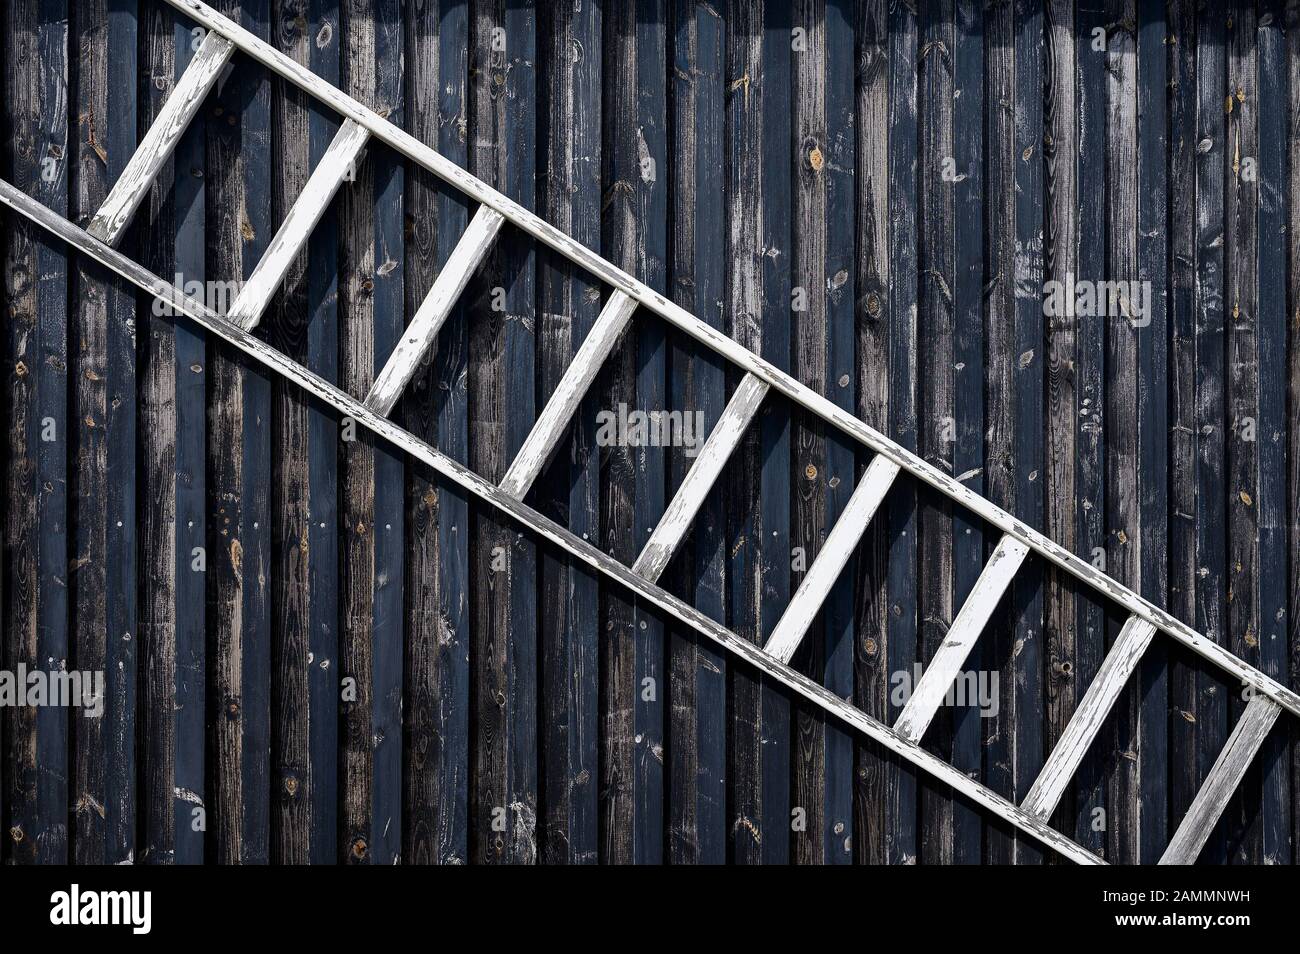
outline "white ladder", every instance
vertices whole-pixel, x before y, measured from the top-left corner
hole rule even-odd
[[[570,554],[1022,831],[1075,862],[1101,864],[1100,858],[1049,826],[1048,820],[1092,741],[1157,631],[1177,640],[1250,688],[1252,698],[1160,862],[1193,863],[1282,708],[1300,716],[1299,696],[1165,612],[607,261],[198,0],[167,0],[210,32],[87,231],[82,229],[0,180],[0,201],[346,415]],[[221,316],[112,248],[217,76],[236,49],[312,95],[344,117],[340,130],[227,315]],[[367,143],[372,139],[396,150],[482,204],[367,396],[357,400],[250,334],[289,267]],[[391,422],[386,417],[506,220],[612,287],[606,305],[500,484],[492,483]],[[522,502],[638,306],[666,320],[746,372],[640,557],[629,568]],[[875,452],[875,456],[766,645],[759,648],[658,586],[656,582],[769,391],[775,390]],[[901,470],[935,488],[1004,534],[895,725],[885,725],[788,666],[789,660],[856,547],[879,505]],[[1010,802],[920,746],[920,741],[995,607],[1030,552],[1056,565],[1131,614],[1023,803]]]

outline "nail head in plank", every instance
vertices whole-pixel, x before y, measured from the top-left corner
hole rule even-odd
[[[341,126],[295,202],[289,210],[262,258],[232,304],[227,319],[248,331],[254,328],[274,295],[294,259],[306,244],[312,232],[342,183],[347,178],[370,135],[366,129],[348,118]]]
[[[211,30],[205,36],[200,46],[103,203],[96,212],[87,229],[90,234],[110,245],[115,245],[139,205],[235,49],[233,41]]]
[[[789,688],[965,796],[1071,860],[1085,864],[1105,864],[1103,860],[1049,826],[810,679],[771,658],[763,650],[647,580],[593,546],[501,490],[486,479],[433,448],[296,362],[93,237],[0,179],[0,204],[12,208],[222,338],[272,371],[283,376],[453,482],[706,637],[776,681]]]
[[[1027,554],[1028,548],[1021,542],[1009,536],[1003,536],[907,702],[895,725],[895,730],[915,742],[922,737],[992,613]]]
[[[650,581],[656,581],[671,559],[713,486],[762,403],[770,387],[753,375],[747,374],[741,381],[637,559],[632,568],[634,572]]]
[[[1025,810],[1045,820],[1050,817],[1088,749],[1156,633],[1152,623],[1134,616],[1127,620],[1041,771],[1021,805]]]
[[[1262,695],[1256,695],[1251,700],[1214,764],[1161,858],[1159,865],[1193,865],[1229,801],[1281,711],[1276,703]]]
[[[367,395],[365,404],[380,414],[388,414],[415,373],[420,361],[433,345],[437,335],[472,275],[489,251],[504,220],[501,215],[484,204],[479,209],[455,247]]]
[[[1006,534],[1023,543],[1097,592],[1150,622],[1215,665],[1300,715],[1300,696],[1122,584],[962,483],[887,437],[753,352],[573,239],[554,226],[391,123],[200,0],[166,0],[169,4],[203,25],[230,38],[240,50],[336,110],[366,127],[375,137],[476,200],[494,208],[522,230],[621,291],[745,371],[754,374],[781,393],[861,443],[882,454]]]
[[[900,470],[898,464],[879,454],[867,468],[862,481],[853,492],[843,512],[830,531],[824,544],[763,650],[785,664],[789,661],[865,532],[868,525]]]
[[[595,377],[617,341],[636,307],[636,300],[615,289],[544,408],[501,482],[500,489],[518,500],[524,497],[556,446]]]

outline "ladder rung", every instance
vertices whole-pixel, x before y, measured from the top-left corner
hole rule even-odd
[[[1193,864],[1216,825],[1226,806],[1280,713],[1281,707],[1261,694],[1253,696],[1193,801],[1189,809],[1158,863],[1162,865]]]
[[[343,123],[271,241],[267,249],[231,306],[227,319],[246,330],[255,328],[293,261],[302,249],[342,183],[354,169],[354,164],[369,137],[369,132],[350,118]]]
[[[878,454],[868,467],[861,482],[851,496],[842,514],[831,529],[821,550],[803,580],[764,648],[766,652],[784,663],[788,663],[862,537],[868,525],[900,470],[898,464]]]
[[[1135,616],[1127,620],[1041,771],[1021,805],[1025,810],[1044,819],[1050,817],[1080,763],[1154,636],[1155,626]]]
[[[906,704],[895,725],[895,730],[916,743],[923,736],[984,627],[1028,552],[1028,548],[1018,540],[1004,535],[980,575]]]
[[[380,414],[388,414],[415,373],[420,361],[432,346],[441,328],[474,272],[489,252],[504,220],[500,214],[484,205],[480,207],[452,252],[366,397],[365,404]]]
[[[611,295],[586,338],[546,404],[499,486],[504,492],[517,499],[523,499],[553,451],[602,365],[612,350],[636,307],[636,300],[616,289]]]
[[[214,31],[209,31],[127,164],[121,175],[87,227],[89,233],[109,245],[114,245],[199,108],[236,46],[232,42]]]
[[[753,375],[748,373],[739,384],[659,522],[632,567],[632,571],[651,581],[657,580],[685,536],[700,508],[762,403],[769,386]]]

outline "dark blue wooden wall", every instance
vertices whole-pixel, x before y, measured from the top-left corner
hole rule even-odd
[[[1135,0],[757,0],[531,3],[514,0],[222,0],[244,26],[698,315],[1295,689],[1300,679],[1300,4]],[[3,664],[106,671],[103,715],[53,708],[0,710],[0,857],[13,862],[561,862],[1040,863],[1040,849],[451,488],[77,258],[21,220],[3,219]],[[160,0],[3,0],[3,177],[83,224],[107,193],[202,38]],[[258,334],[357,396],[363,395],[475,210],[455,191],[373,143],[287,278]],[[500,478],[599,311],[605,288],[507,226],[393,416],[491,479]],[[190,284],[247,277],[337,129],[337,116],[237,56],[163,172],[122,247],[158,273]],[[769,398],[664,579],[671,589],[753,641],[768,635],[851,492],[866,455],[808,414]],[[794,663],[883,720],[897,716],[896,686],[941,643],[997,536],[932,491],[899,482]],[[1245,705],[1240,688],[1159,639],[1056,813],[1054,824],[1116,863],[1156,860]],[[999,681],[995,715],[964,704],[943,711],[926,745],[1005,796],[1023,797],[1124,620],[1051,568],[1029,561],[969,663]],[[655,319],[639,315],[529,501],[624,561],[633,561],[692,460],[681,448],[597,446],[598,410],[701,410],[712,428],[739,376]],[[1300,811],[1296,720],[1284,716],[1204,852],[1205,862],[1292,863]],[[1044,316],[1047,281],[1149,280],[1150,322]]]

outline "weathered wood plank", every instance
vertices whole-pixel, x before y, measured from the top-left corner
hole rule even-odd
[[[385,445],[375,447],[375,537],[374,626],[374,788],[371,862],[388,865],[400,863],[403,842],[403,739],[405,536],[404,528],[406,459]],[[371,379],[379,369],[378,355],[390,354],[400,341],[405,322],[405,228],[403,200],[406,168],[404,157],[382,148],[374,158],[375,271],[373,277],[374,365],[370,370]],[[374,21],[375,109],[400,127],[404,122],[405,101],[403,1],[397,0],[367,3]]]
[[[1266,697],[1256,696],[1251,699],[1197,795],[1188,813],[1183,819],[1159,861],[1160,865],[1193,864],[1213,831],[1268,733],[1281,711],[1280,707]]]
[[[312,232],[342,184],[354,178],[358,160],[370,134],[352,120],[344,120],[330,146],[316,165],[294,204],[285,215],[263,258],[258,262],[230,308],[230,317],[247,330],[253,329],[277,292],[290,265],[305,247]]]
[[[914,453],[918,448],[917,368],[918,258],[918,88],[919,26],[915,7],[890,3],[887,32],[889,81],[888,120],[890,135],[887,164],[889,178],[887,283],[889,303],[885,319],[889,324],[887,354],[889,395],[888,432],[894,441]],[[917,487],[908,481],[889,499],[888,532],[886,677],[893,688],[898,673],[910,673],[917,658],[918,606]],[[918,778],[908,766],[898,768],[897,788],[889,793],[887,863],[914,863],[919,855]],[[889,721],[896,719],[899,709],[891,691]]]
[[[112,189],[91,220],[88,231],[110,244],[116,244],[165,163],[168,159],[235,50],[234,43],[219,34],[210,31],[204,36],[194,57],[175,85],[169,98],[157,115],[126,166],[117,177]],[[123,46],[114,46],[114,56],[132,56]]]
[[[943,491],[986,521],[1034,548],[1040,555],[1075,575],[1080,581],[1123,608],[1146,619],[1217,666],[1275,699],[1290,711],[1300,713],[1300,696],[1237,659],[1230,653],[1022,521],[971,490],[800,383],[771,362],[677,306],[666,297],[563,234],[534,213],[413,138],[338,89],[332,88],[218,14],[199,0],[165,0],[202,23],[219,28],[250,56],[307,89],[328,105],[365,126],[375,136],[476,199],[496,209],[529,234],[564,253],[606,283],[621,290],[736,365],[740,370],[754,373],[790,399],[823,416],[826,421],[868,447],[886,454],[926,483]],[[1025,32],[1027,43],[1033,30]]]
[[[531,863],[537,858],[536,829],[538,806],[536,616],[537,555],[535,545],[491,511],[482,509],[473,517],[471,615],[474,714],[470,815],[471,861]],[[526,437],[535,417],[535,254],[528,238],[512,230],[497,245],[481,269],[483,298],[470,323],[468,412],[470,463],[477,472],[498,481]],[[469,166],[524,208],[533,208],[536,185],[535,6],[497,1],[476,6],[470,36]]]
[[[80,422],[69,496],[76,504],[68,516],[75,539],[69,577],[73,601],[74,655],[68,667],[105,673],[103,709],[100,714],[79,713],[72,781],[74,792],[71,860],[81,864],[117,864],[133,859],[136,820],[136,559],[136,402],[121,397],[135,394],[135,299],[93,263],[80,263],[73,298],[78,303],[76,349],[70,356],[74,404],[68,420]],[[135,3],[118,6],[97,2],[77,6],[70,27],[79,55],[76,91],[79,122],[74,216],[85,223],[103,203],[113,179],[120,178],[136,146],[137,10]]]
[[[1121,284],[1119,293],[1103,296],[1096,309],[1106,337],[1106,511],[1107,537],[1105,564],[1109,573],[1135,589],[1141,585],[1142,536],[1139,497],[1142,475],[1138,472],[1139,440],[1138,406],[1134,398],[1138,388],[1136,310],[1128,294],[1129,282],[1137,279],[1138,143],[1136,21],[1135,0],[1110,0],[1108,11],[1113,26],[1107,30],[1106,139],[1106,243],[1108,258],[1105,278]],[[1140,816],[1141,779],[1138,761],[1120,756],[1137,744],[1141,721],[1139,700],[1124,698],[1117,708],[1109,776],[1108,858],[1136,864],[1140,856],[1140,834],[1144,821]],[[1108,627],[1113,631],[1122,621],[1112,615]]]
[[[1044,259],[1043,119],[1044,15],[1040,0],[1016,0],[1014,40],[1015,78],[1015,197],[1014,316],[1011,336],[1014,407],[1012,459],[1015,511],[1024,522],[1041,527],[1045,513],[1045,374],[1043,297]],[[1016,796],[1030,788],[1046,757],[1044,707],[1044,565],[1035,560],[1019,572],[1012,587],[1013,638],[1001,685],[1006,697],[1002,712],[1011,737],[1010,779]],[[1037,846],[1017,838],[1015,863],[1039,863],[1043,857]]]
[[[1075,12],[1075,59],[1077,71],[1077,155],[1078,196],[1096,198],[1078,203],[1078,277],[1094,281],[1106,277],[1106,89],[1108,61],[1105,49],[1095,49],[1095,42],[1112,26],[1105,0],[1077,0]],[[1102,563],[1106,555],[1106,384],[1106,322],[1076,317],[1074,349],[1076,422],[1075,440],[1076,553],[1094,563]],[[1107,785],[1110,753],[1101,745],[1085,759],[1076,775],[1076,802],[1073,823],[1063,821],[1063,830],[1073,830],[1077,839],[1097,853],[1104,852],[1107,835],[1095,822],[1109,809]],[[1081,587],[1076,598],[1077,626],[1072,674],[1075,697],[1094,680],[1107,652],[1107,607]]]
[[[1295,320],[1296,309],[1300,307],[1300,269],[1287,269],[1287,317],[1286,328],[1287,358],[1287,406],[1286,437],[1288,450],[1287,477],[1287,543],[1290,554],[1300,552],[1300,455],[1295,452],[1300,446],[1300,321]],[[1288,124],[1286,148],[1287,176],[1285,180],[1287,192],[1292,195],[1300,194],[1300,5],[1288,3],[1285,19],[1287,59]],[[1287,581],[1288,591],[1287,614],[1290,659],[1288,669],[1292,686],[1300,682],[1300,566],[1291,560]],[[1300,203],[1290,202],[1286,217],[1288,262],[1300,261]],[[1291,747],[1292,835],[1296,833],[1294,804],[1300,789],[1300,758],[1296,757],[1296,734],[1293,730],[1288,737]]]
[[[408,481],[407,614],[406,750],[405,765],[407,800],[403,862],[463,864],[469,860],[469,552],[469,507],[463,489],[439,483],[424,468],[411,468]],[[466,86],[468,79],[469,4],[463,0],[454,0],[407,11],[407,115],[412,133],[462,165],[467,163]],[[419,368],[403,393],[408,428],[461,463],[468,461],[467,379],[467,314],[459,303],[452,308],[438,336],[438,347],[428,368]],[[463,235],[470,219],[467,202],[417,166],[407,171],[406,311],[414,317]]]
[[[658,579],[687,535],[696,516],[758,411],[768,390],[768,386],[752,376],[748,375],[740,381],[705,443],[699,450],[675,494],[633,565],[633,571],[654,582]]]
[[[488,252],[503,221],[501,215],[486,207],[480,207],[450,256],[441,268],[430,290],[406,328],[397,346],[387,360],[367,396],[366,403],[382,413],[388,413],[400,398],[402,392],[432,347],[440,330],[474,272]]]
[[[209,735],[213,748],[209,813],[216,859],[224,863],[265,863],[269,861],[271,577],[270,502],[266,489],[271,481],[271,379],[238,356],[214,352],[208,366],[208,442],[224,452],[208,456],[205,484],[208,534],[205,547],[207,618],[213,640],[208,686],[220,714]],[[270,182],[272,166],[271,143],[265,132],[271,121],[270,81],[251,70],[234,70],[218,87],[212,114],[216,121],[206,123],[205,178],[209,211],[204,225],[205,274],[223,278],[206,284],[211,296],[233,278],[249,275],[267,248],[272,230]],[[227,8],[258,36],[269,36],[269,2]],[[219,309],[229,298],[224,294],[213,299]]]
[[[792,258],[793,374],[804,384],[825,396],[826,361],[831,338],[825,304],[826,194],[823,172],[827,163],[825,2],[801,0],[793,5],[795,68],[792,72],[794,141]],[[792,415],[792,458],[790,462],[793,503],[791,519],[793,581],[800,586],[820,548],[827,523],[826,470],[824,430],[815,416],[796,410]],[[823,714],[811,707],[795,706],[794,719],[792,802],[797,816],[791,821],[792,858],[798,864],[819,863],[824,855],[825,761]],[[790,651],[800,649],[795,667],[819,679],[822,675],[825,646],[823,626],[814,624],[806,639],[796,640]],[[767,644],[770,648],[791,608],[787,608]]]
[[[569,427],[589,388],[626,327],[635,308],[635,301],[616,290],[606,303],[591,331],[583,341],[567,370],[555,387],[518,454],[514,458],[500,484],[504,491],[519,499],[526,496],[533,483]]]
[[[1046,49],[1043,156],[1045,179],[1044,280],[1066,289],[1079,273],[1078,97],[1092,97],[1089,91],[1076,91],[1077,54],[1074,0],[1052,0],[1046,6]],[[1078,553],[1079,510],[1076,483],[1079,394],[1076,388],[1076,339],[1081,321],[1075,313],[1072,295],[1070,307],[1046,315],[1046,411],[1045,526],[1054,539]],[[1054,566],[1046,573],[1046,736],[1053,753],[1078,704],[1083,685],[1076,680],[1079,609],[1072,578]],[[1067,797],[1062,816],[1071,818],[1073,801]],[[1095,56],[1095,52],[1085,48],[1082,56]]]
[[[928,0],[918,5],[919,133],[918,203],[917,428],[918,451],[935,467],[953,474],[952,454],[955,429],[954,285],[956,277],[955,225],[954,86],[955,8],[951,0]],[[925,488],[917,497],[918,567],[918,652],[924,661],[942,645],[955,611],[953,507],[950,500]],[[928,784],[922,785],[919,860],[928,864],[950,864],[953,850],[953,802],[948,790]],[[953,716],[947,711],[940,716],[930,737],[935,750],[946,757],[951,752]]]
[[[822,549],[804,577],[789,606],[774,628],[764,647],[764,651],[783,662],[788,663],[813,620],[821,610],[823,602],[844,568],[900,470],[893,462],[877,457],[869,467],[846,505],[840,518],[828,532]]]
[[[668,238],[666,1],[609,9],[603,21],[604,39],[603,245],[609,256],[651,287],[665,291]],[[607,795],[605,862],[657,862],[662,859],[663,833],[665,636],[661,616],[615,593],[605,601],[603,626],[617,637],[604,643],[606,731],[602,786]],[[666,450],[655,441],[616,440],[603,450],[602,535],[609,553],[626,563],[632,562],[665,507]],[[608,360],[605,408],[655,416],[666,410],[667,345],[664,326],[657,322],[639,323]]]
[[[338,648],[338,535],[336,497],[338,441],[335,417],[321,409],[298,386],[278,378],[273,383],[272,445],[277,449],[272,484],[273,622],[272,671],[275,684],[273,722],[277,743],[273,749],[271,862],[278,864],[333,863],[337,857],[337,720],[339,689],[335,667]],[[289,266],[266,333],[273,347],[331,381],[337,381],[337,215],[327,209],[306,245]],[[271,134],[273,153],[281,158],[271,179],[273,217],[282,218],[292,206],[337,132],[337,121],[310,106],[310,99],[286,83],[272,91],[279,101]],[[340,51],[337,2],[299,2],[283,8],[275,46],[332,82],[338,83]]]
[[[712,620],[528,506],[501,492],[494,482],[453,461],[355,399],[236,326],[230,324],[208,308],[27,197],[8,183],[0,180],[0,204],[28,218],[190,318],[199,327],[216,334],[275,373],[287,377],[390,444],[427,465],[544,540],[564,549],[624,588],[676,618],[752,666],[766,678],[778,682],[841,719],[859,731],[1056,850],[1081,863],[1097,864],[1100,860],[1012,804],[804,676],[774,661],[752,642]]]
[[[895,731],[914,741],[919,741],[935,716],[973,646],[1021,567],[1028,550],[1018,542],[1005,537],[998,544],[967,599],[957,614],[912,692],[895,724]]]
[[[546,863],[595,863],[599,857],[599,580],[584,567],[561,554],[540,552],[539,631],[542,647],[541,804],[541,860]],[[598,248],[601,239],[602,11],[598,4],[542,4],[539,11],[540,101],[550,104],[538,134],[544,142],[541,201],[544,216],[581,242]],[[565,378],[581,342],[589,338],[601,309],[601,287],[581,270],[551,250],[539,256],[539,386],[541,394],[553,394]],[[539,510],[553,514],[575,534],[591,539],[598,535],[600,514],[600,456],[595,437],[596,395],[589,394],[575,415],[568,446],[553,461],[535,490]]]
[[[858,6],[855,28],[860,63],[856,76],[855,133],[858,177],[856,188],[857,275],[860,287],[854,307],[857,358],[855,363],[856,415],[879,431],[888,430],[890,393],[887,369],[890,328],[889,195],[889,134],[888,5],[886,0],[866,0]],[[888,524],[883,519],[868,529],[857,565],[855,627],[855,704],[876,718],[888,721],[891,683],[888,658],[890,616],[887,590]],[[873,747],[859,745],[855,754],[859,764],[854,795],[855,861],[879,865],[888,862],[888,836],[897,799],[895,788],[900,777],[891,760]]]
[[[950,468],[958,480],[979,494],[985,481],[984,439],[984,364],[985,210],[984,173],[985,119],[983,10],[980,0],[957,0],[954,50],[953,123],[956,270],[953,285],[955,304],[954,381],[954,440]],[[954,510],[953,598],[965,602],[985,562],[985,524],[958,508]],[[968,706],[953,712],[952,764],[978,779],[982,770],[982,714],[976,707]],[[953,863],[974,865],[983,859],[983,818],[964,801],[953,801]],[[972,668],[986,670],[984,648],[978,643],[968,658]]]
[[[1259,124],[1260,90],[1257,73],[1257,20],[1254,4],[1231,10],[1227,17],[1227,146],[1224,194],[1224,302],[1227,331],[1225,419],[1225,518],[1227,526],[1227,645],[1234,654],[1254,664],[1259,660],[1260,612],[1258,533],[1261,498],[1259,482],[1259,405],[1258,298]],[[1247,779],[1240,805],[1224,817],[1234,862],[1258,865],[1262,860],[1261,832],[1254,820],[1259,795],[1257,778]],[[1239,693],[1229,694],[1229,713],[1240,719],[1243,708]]]
[[[1014,317],[1016,306],[1016,171],[1019,164],[1015,42],[1015,3],[997,6],[985,20],[988,129],[987,173],[988,177],[987,228],[989,286],[986,295],[986,387],[985,492],[992,501],[1014,510],[1016,504],[1014,475],[1015,363]],[[1013,737],[1015,730],[1015,706],[1006,704],[1007,667],[1014,643],[1012,613],[1002,612],[989,624],[984,658],[987,671],[998,671],[1000,696],[997,715],[983,720],[984,779],[994,790],[1015,793]],[[1008,865],[1014,861],[1014,843],[1006,831],[994,828],[987,832],[986,861]]]
[[[1195,358],[1196,504],[1195,513],[1197,586],[1195,627],[1217,645],[1227,646],[1227,610],[1225,490],[1225,337],[1224,236],[1225,173],[1230,153],[1225,109],[1227,86],[1225,18],[1221,11],[1200,7],[1197,16],[1197,127],[1195,196],[1196,246]],[[1227,684],[1216,672],[1201,670],[1196,711],[1197,751],[1197,780],[1203,778],[1227,741],[1229,728]],[[1206,850],[1206,859],[1216,863],[1226,862],[1226,841],[1221,832],[1213,834]]]
[[[1137,589],[1158,605],[1167,606],[1169,513],[1168,467],[1169,451],[1168,273],[1167,144],[1168,62],[1172,52],[1168,39],[1166,0],[1138,0],[1136,41],[1138,96],[1137,181],[1138,185],[1136,278],[1144,284],[1145,312],[1133,322],[1136,327],[1138,447],[1138,514],[1141,538]],[[1168,796],[1168,644],[1163,640],[1154,644],[1140,666],[1139,745],[1144,754],[1139,763],[1140,812],[1143,822],[1139,833],[1138,856],[1143,863],[1154,863],[1167,839]]]
[[[1088,749],[1150,644],[1155,632],[1154,627],[1145,621],[1131,617],[1122,629],[1117,639],[1056,743],[1042,771],[1020,806],[1046,820],[1051,816]]]
[[[1170,67],[1169,132],[1169,175],[1170,261],[1168,414],[1170,426],[1169,484],[1168,609],[1179,618],[1195,626],[1197,582],[1195,513],[1196,509],[1197,441],[1195,393],[1198,374],[1195,355],[1196,297],[1196,172],[1198,140],[1196,109],[1197,32],[1194,0],[1176,0],[1169,5]],[[1194,797],[1199,783],[1196,753],[1197,667],[1178,655],[1172,657],[1169,678],[1169,745],[1182,756],[1170,760],[1169,810],[1173,818],[1182,818]]]
[[[673,85],[673,225],[670,238],[672,300],[720,330],[723,326],[722,303],[725,297],[725,262],[718,252],[725,244],[723,165],[717,158],[724,154],[725,23],[718,9],[704,0],[676,0]],[[720,864],[726,861],[729,837],[726,799],[727,765],[727,655],[679,623],[670,636],[669,787],[668,858],[673,862]],[[725,619],[725,509],[719,491],[708,495],[696,515],[673,582],[702,613],[713,619]],[[716,428],[727,403],[725,370],[720,361],[684,335],[673,334],[670,358],[670,398],[674,407],[694,409]],[[676,483],[678,497],[699,460],[680,448],[670,454],[670,486]]]
[[[1288,195],[1287,162],[1287,54],[1284,28],[1285,4],[1277,0],[1267,0],[1259,5],[1257,44],[1259,104],[1257,191],[1258,269],[1256,346],[1260,381],[1256,397],[1258,573],[1259,637],[1258,668],[1275,678],[1286,679],[1288,671],[1287,567],[1277,556],[1287,552],[1287,480],[1286,405],[1277,396],[1287,393],[1287,250],[1286,246]],[[1291,804],[1286,738],[1278,738],[1263,748],[1259,810],[1261,864],[1292,864],[1294,851],[1286,818]]]
[[[8,448],[6,463],[4,654],[7,669],[55,673],[69,657],[67,500],[66,489],[68,451],[72,425],[68,417],[68,256],[41,232],[14,221],[7,237],[5,267]],[[69,203],[68,5],[50,0],[23,0],[4,8],[4,106],[6,117],[5,165],[33,200],[66,216]],[[7,770],[4,774],[7,860],[18,863],[63,864],[68,860],[69,808],[67,783],[69,707],[21,705],[6,711]]]
[[[355,433],[355,424],[346,421],[340,435],[343,442],[341,603],[342,763],[341,855],[350,863],[394,864],[399,857],[402,838],[401,712],[402,646],[394,634],[401,631],[403,596],[403,534],[404,469],[401,460]],[[376,355],[390,351],[402,329],[404,299],[400,202],[403,170],[391,154],[376,155],[359,165],[352,185],[343,192],[342,213],[343,249],[340,330],[341,380],[350,393],[365,394],[375,377]],[[343,8],[343,81],[375,109],[400,121],[403,83],[401,31],[397,5],[352,3]]]

